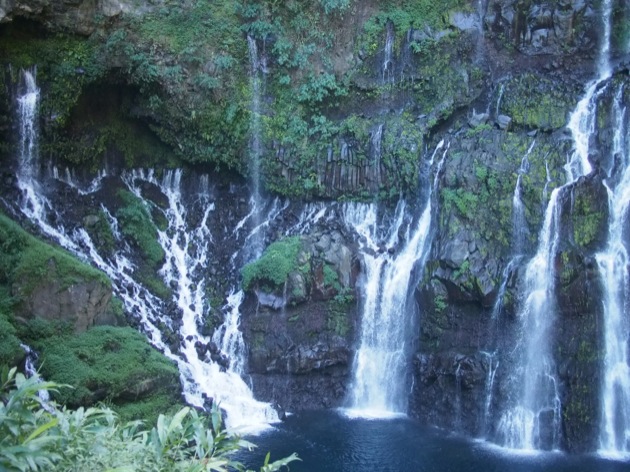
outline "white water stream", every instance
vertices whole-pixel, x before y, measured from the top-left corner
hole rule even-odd
[[[210,251],[215,249],[208,219],[215,207],[210,197],[207,178],[202,180],[193,207],[200,209],[200,218],[195,222],[188,212],[192,202],[185,202],[182,193],[182,170],[166,171],[160,180],[152,171],[138,170],[123,174],[122,179],[130,190],[147,205],[141,190],[142,185],[153,184],[167,197],[168,207],[164,212],[169,225],[164,231],[158,231],[159,242],[165,253],[165,262],[159,273],[165,283],[173,289],[174,301],[183,316],[177,333],[181,339],[180,352],[172,352],[158,327],[162,325],[173,328],[174,324],[164,302],[153,295],[134,278],[134,266],[129,253],[130,248],[122,239],[116,218],[107,208],[102,207],[117,242],[117,251],[113,256],[105,258],[99,254],[87,231],[82,228],[70,230],[59,223],[62,219],[42,190],[38,180],[37,133],[36,119],[39,94],[32,72],[24,72],[25,91],[18,99],[21,126],[18,185],[24,197],[19,207],[26,216],[40,227],[41,231],[81,258],[92,263],[106,273],[113,282],[116,295],[121,298],[127,311],[140,322],[142,329],[154,345],[177,363],[186,400],[191,404],[201,407],[211,398],[227,412],[227,425],[232,428],[259,429],[279,419],[269,404],[256,401],[242,377],[244,347],[238,329],[238,309],[242,300],[242,292],[233,291],[227,300],[225,325],[215,335],[215,343],[230,357],[231,363],[228,369],[211,360],[208,352],[200,356],[196,348],[207,346],[213,341],[197,332],[209,308],[205,292],[204,277]],[[81,195],[97,191],[106,175],[101,173],[87,185],[81,186],[70,172],[60,173],[54,168],[51,175],[73,188]],[[254,226],[245,239],[253,237],[269,224],[267,220]],[[272,205],[271,218],[277,217],[276,205]]]
[[[630,203],[630,151],[627,146],[629,129],[626,114],[626,109],[622,104],[623,90],[621,86],[616,94],[613,108],[615,116],[615,136],[613,142],[612,155],[619,159],[605,183],[608,191],[608,205],[610,210],[608,240],[606,248],[596,256],[604,290],[604,345],[605,349],[603,383],[601,390],[602,412],[600,443],[600,451],[603,455],[617,457],[630,455],[630,369],[628,363],[628,342],[630,334],[627,318],[630,299],[629,255],[626,245],[627,234],[624,230],[627,220]]]
[[[536,254],[528,263],[525,276],[525,295],[519,313],[521,332],[519,344],[523,350],[522,359],[516,373],[520,390],[516,402],[502,414],[498,427],[498,434],[503,445],[510,448],[525,450],[559,448],[561,435],[561,405],[559,384],[552,352],[553,340],[550,336],[551,328],[554,324],[556,311],[554,292],[554,259],[557,249],[559,234],[559,216],[558,200],[565,188],[593,170],[589,158],[589,142],[595,128],[597,99],[603,89],[601,85],[611,76],[609,60],[610,22],[611,0],[604,0],[602,7],[604,27],[604,32],[598,59],[598,78],[588,85],[586,92],[569,119],[568,128],[573,136],[574,148],[565,166],[566,184],[552,191],[539,237],[539,244]]]
[[[359,338],[360,345],[356,354],[353,369],[354,374],[349,402],[351,415],[380,417],[406,413],[407,397],[406,373],[409,344],[409,326],[411,310],[408,305],[409,289],[413,271],[419,267],[427,250],[431,224],[431,191],[428,195],[422,214],[414,224],[407,212],[406,203],[400,200],[393,221],[383,229],[379,224],[376,205],[349,204],[344,207],[344,220],[360,237],[364,272],[361,325]],[[442,141],[435,150],[429,163],[430,167],[439,151],[443,150],[441,165],[448,149]],[[437,184],[438,169],[433,186]],[[399,242],[403,227],[404,234]]]

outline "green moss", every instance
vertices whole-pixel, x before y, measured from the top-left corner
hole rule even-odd
[[[594,197],[587,192],[579,191],[574,193],[573,206],[571,215],[573,226],[573,235],[575,243],[580,247],[585,248],[596,242],[597,238],[601,232],[601,225],[605,223],[604,218],[606,214],[599,209],[597,203],[593,201]]]
[[[29,234],[7,217],[0,213],[0,282],[4,280],[9,285],[19,282],[21,293],[26,296],[41,282],[42,278],[50,277],[58,280],[62,288],[67,288],[76,283],[96,280],[110,287],[111,283],[105,274],[80,261],[63,250],[42,242]]]
[[[301,241],[299,237],[290,237],[273,243],[265,250],[263,254],[258,260],[248,264],[242,269],[243,282],[242,283],[245,290],[250,290],[255,282],[274,290],[283,286],[290,272],[294,271],[298,268],[297,261],[299,250],[301,246]]]
[[[567,90],[565,85],[559,86],[550,80],[534,74],[525,74],[508,82],[505,87],[501,107],[501,112],[511,117],[514,124],[547,130],[557,129],[566,125],[568,115],[574,107],[577,100],[576,90]]]
[[[328,306],[327,329],[339,336],[346,337],[351,329],[350,317],[350,313],[353,308],[355,303],[355,299],[351,289],[346,288],[339,291],[339,292],[333,299],[328,302]]]
[[[12,302],[10,297],[6,288],[0,286],[0,365],[17,365],[20,359],[24,356],[24,352],[21,347],[21,343],[16,330],[11,322],[11,306]]]
[[[145,257],[149,265],[154,268],[158,266],[164,259],[164,252],[158,241],[157,229],[152,218],[147,204],[130,192],[121,189],[116,195],[121,199],[123,206],[117,210],[116,216],[120,224],[122,233],[129,238],[140,250]]]
[[[77,336],[56,336],[44,337],[34,341],[34,345],[40,353],[42,375],[49,380],[63,384],[73,385],[74,389],[63,389],[54,396],[60,402],[71,406],[90,405],[96,401],[107,400],[116,405],[131,402],[158,394],[163,395],[177,391],[178,381],[178,372],[176,366],[152,347],[142,335],[133,329],[101,326],[93,328]]]

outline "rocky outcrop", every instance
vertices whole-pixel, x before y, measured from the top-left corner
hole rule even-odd
[[[265,292],[258,289],[249,293],[241,309],[243,335],[248,347],[247,370],[252,379],[255,395],[259,398],[277,403],[286,409],[293,410],[339,406],[345,397],[352,361],[355,326],[357,322],[355,285],[359,268],[351,248],[340,231],[325,229],[300,238],[294,262],[295,270],[289,271],[283,284],[274,292]],[[254,264],[265,262],[266,253]],[[256,280],[259,288],[264,280]]]
[[[80,333],[95,325],[104,324],[115,324],[116,320],[112,317],[110,303],[112,296],[111,286],[99,280],[85,281],[78,281],[68,286],[64,286],[58,279],[55,270],[54,261],[51,260],[47,275],[34,286],[29,289],[30,293],[20,304],[16,314],[25,318],[38,318],[50,321],[57,321],[71,324],[76,333]],[[13,287],[15,296],[19,297],[22,291],[19,282]]]
[[[147,7],[138,6],[138,2],[131,2],[122,0],[90,0],[68,1],[40,0],[0,0],[0,23],[9,22],[16,18],[23,18],[34,19],[53,31],[69,31],[85,35],[93,33],[99,22],[99,16],[108,19],[126,13],[139,12]]]
[[[523,53],[531,55],[546,54],[560,54],[590,47],[595,39],[591,34],[591,29],[597,22],[597,17],[593,7],[593,2],[586,0],[556,0],[549,2],[544,2],[540,0],[528,1],[488,1],[488,10],[484,20],[486,29],[501,40],[510,42]]]

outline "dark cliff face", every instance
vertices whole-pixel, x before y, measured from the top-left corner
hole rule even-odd
[[[505,354],[517,341],[525,265],[535,252],[549,194],[565,182],[563,166],[573,143],[564,126],[595,71],[594,61],[601,39],[601,16],[596,2],[585,0],[452,2],[439,14],[429,8],[421,14],[406,2],[351,2],[348,8],[328,12],[319,4],[299,12],[272,2],[246,2],[234,11],[221,2],[157,9],[141,3],[94,3],[0,2],[0,27],[0,48],[16,67],[38,63],[44,101],[40,120],[46,159],[87,174],[107,164],[113,173],[108,190],[72,202],[64,216],[98,236],[98,217],[90,209],[99,205],[122,206],[115,175],[124,167],[186,167],[190,174],[211,172],[220,206],[213,223],[232,228],[247,212],[248,193],[242,176],[250,176],[251,116],[261,118],[261,177],[267,193],[295,197],[295,214],[300,214],[300,199],[349,199],[393,201],[401,194],[413,201],[422,191],[420,158],[442,138],[450,145],[435,198],[434,236],[422,279],[414,293],[420,309],[417,351],[410,363],[415,379],[409,413],[428,423],[474,435],[495,436],[498,410],[512,394],[505,382],[516,360]],[[357,274],[360,270],[355,235],[326,224],[302,236],[298,262],[280,286],[251,285],[243,307],[242,329],[248,348],[246,368],[257,396],[290,409],[336,407],[346,398],[359,324]],[[611,155],[613,86],[601,95],[592,162],[600,169],[565,192],[560,207],[562,230],[555,260],[557,321],[552,331],[563,412],[563,448],[576,451],[593,450],[598,427],[598,390],[602,351],[602,291],[594,255],[606,244],[607,196],[601,180],[617,164]],[[4,199],[15,199],[13,166],[15,124],[9,120],[19,82],[15,68],[6,70],[0,101],[0,130],[8,145],[0,147]],[[616,87],[630,82],[624,60],[628,6],[621,0],[613,2],[612,48]],[[241,277],[229,260],[235,250],[226,236],[223,249],[208,263],[209,297],[224,301],[226,281]],[[143,194],[159,208],[164,206],[164,196],[148,183]],[[283,238],[288,219],[269,232],[263,247]],[[246,36],[251,36],[261,62],[252,72]],[[519,181],[523,216],[516,222],[512,196]],[[223,315],[213,308],[203,329],[210,333]],[[251,110],[254,78],[259,80],[260,110]],[[488,376],[496,376],[496,392],[488,405]],[[70,31],[87,37],[50,35],[50,31]],[[172,331],[166,336],[176,351],[180,341]],[[182,315],[170,304],[175,329]],[[106,250],[108,237],[101,235],[100,245]]]

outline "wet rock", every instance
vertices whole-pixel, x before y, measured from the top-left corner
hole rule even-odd
[[[508,130],[510,127],[512,122],[512,118],[506,115],[499,115],[496,119],[495,123],[496,123],[498,127],[502,130]]]
[[[478,14],[459,12],[452,12],[449,17],[449,21],[452,26],[458,29],[463,31],[478,30],[480,29],[480,22]]]
[[[472,116],[468,119],[468,124],[471,128],[475,128],[480,125],[485,124],[487,123],[490,117],[488,113],[477,113],[473,110]]]

